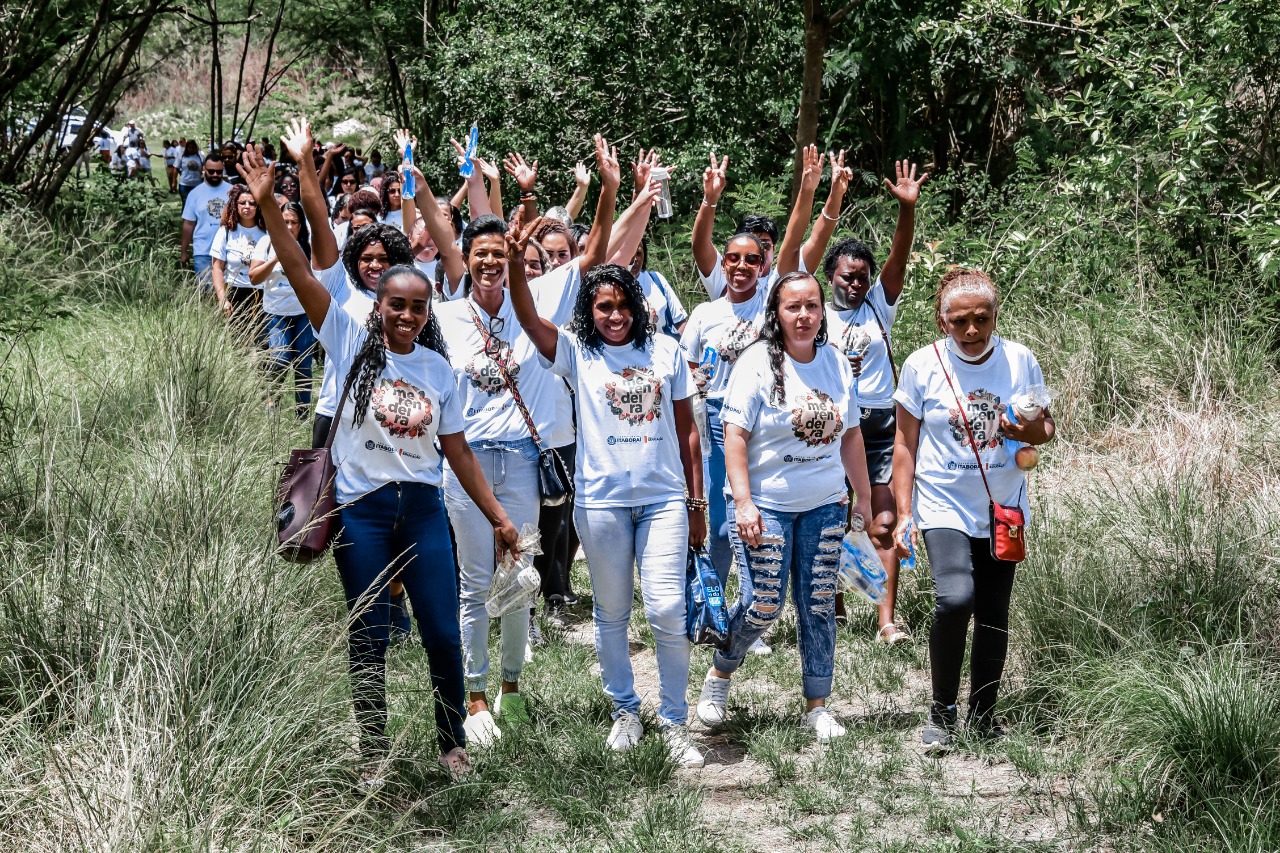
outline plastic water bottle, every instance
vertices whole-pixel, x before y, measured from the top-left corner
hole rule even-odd
[[[1049,406],[1054,395],[1053,391],[1041,383],[1028,387],[1026,391],[1014,397],[1012,407],[1018,418],[1023,422],[1030,422],[1040,417],[1043,409]]]
[[[498,618],[522,607],[529,607],[540,588],[541,577],[532,563],[522,557],[518,564],[519,570],[511,573],[515,575],[499,589],[496,575],[494,585],[485,604],[486,611],[490,618]]]
[[[474,172],[474,167],[471,161],[476,155],[478,150],[478,128],[474,122],[470,128],[467,146],[464,159],[459,168],[459,175],[464,178],[470,178]]]
[[[710,384],[715,375],[718,366],[720,362],[720,357],[718,352],[712,345],[706,345],[701,356],[698,369],[706,379],[708,385]],[[705,387],[703,392],[705,395]]]
[[[669,218],[673,215],[673,210],[670,189],[670,178],[668,170],[664,167],[659,166],[652,168],[649,180],[659,182],[662,191],[656,200],[656,208],[657,216],[664,219]]]
[[[841,584],[845,589],[858,593],[873,605],[879,605],[886,596],[885,584],[887,577],[874,546],[865,530],[854,531],[850,530],[845,536],[842,543],[838,577]]]
[[[406,168],[403,173],[403,177],[402,196],[409,198],[413,198],[416,192],[416,181],[412,171]],[[413,147],[411,142],[405,144],[405,148],[403,154],[404,162],[409,165],[413,165]]]
[[[909,548],[909,552],[908,556],[900,560],[900,569],[905,570],[913,570],[916,566],[916,556],[915,547],[911,540],[911,535],[913,528],[913,522],[909,522],[904,533],[904,538]]]

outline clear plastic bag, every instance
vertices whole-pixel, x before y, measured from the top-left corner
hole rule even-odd
[[[884,600],[886,593],[884,585],[887,579],[883,566],[871,540],[865,530],[851,530],[843,537],[839,568],[839,581],[844,590],[854,592],[860,595],[873,605],[878,605]]]
[[[1011,402],[1011,407],[1021,421],[1025,423],[1037,419],[1045,408],[1048,408],[1056,394],[1052,389],[1042,384],[1037,384],[1028,387],[1022,394],[1016,394]]]
[[[520,530],[518,544],[521,555],[519,560],[513,560],[509,552],[497,566],[487,597],[485,607],[489,618],[498,618],[520,608],[532,606],[537,597],[541,581],[540,576],[533,564],[532,557],[542,553],[540,545],[540,532],[537,525],[526,523]]]

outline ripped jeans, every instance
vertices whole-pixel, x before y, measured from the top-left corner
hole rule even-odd
[[[796,609],[803,692],[806,699],[825,699],[831,693],[836,633],[835,598],[841,541],[844,534],[846,507],[839,501],[799,513],[759,508],[762,519],[762,540],[760,548],[748,547],[737,534],[734,503],[728,503],[728,528],[740,569],[740,599],[729,612],[729,650],[715,653],[714,668],[729,675],[741,665],[749,647],[762,636],[781,612],[789,584]]]

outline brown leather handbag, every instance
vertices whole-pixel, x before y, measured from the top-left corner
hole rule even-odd
[[[334,485],[336,469],[332,461],[331,447],[340,424],[350,388],[349,381],[344,390],[323,448],[293,449],[279,481],[276,505],[277,553],[287,561],[306,564],[320,558],[327,550],[336,533],[336,501]]]

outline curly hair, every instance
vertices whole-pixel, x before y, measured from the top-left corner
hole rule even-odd
[[[577,257],[579,253],[577,241],[569,227],[555,217],[541,216],[532,223],[530,235],[534,239],[538,241],[540,245],[544,245],[548,234],[559,234],[563,236],[569,249],[571,258]]]
[[[785,351],[785,340],[779,317],[779,309],[782,291],[787,284],[800,281],[813,281],[818,287],[820,296],[819,305],[825,304],[825,292],[821,283],[810,273],[795,271],[781,277],[769,293],[761,332],[757,343],[762,342],[766,345],[774,381],[773,392],[770,399],[776,406],[785,406],[786,402],[783,363]],[[818,333],[814,340],[815,347],[826,344],[828,337],[828,328],[825,310],[820,309],[821,317]]]
[[[601,351],[604,341],[596,326],[593,311],[596,294],[602,286],[613,286],[622,293],[624,305],[631,312],[632,322],[630,332],[632,346],[643,350],[656,333],[641,286],[628,270],[615,264],[604,264],[594,267],[585,273],[576,300],[569,328],[587,349],[597,352]]]
[[[934,301],[934,317],[937,328],[944,336],[948,334],[944,316],[952,298],[959,295],[978,295],[989,298],[994,308],[998,311],[999,307],[998,293],[994,284],[985,272],[976,269],[954,268],[947,271],[941,279]]]
[[[869,247],[860,241],[851,237],[847,237],[838,241],[829,248],[823,260],[823,273],[828,282],[832,282],[836,267],[840,259],[846,257],[856,260],[862,260],[867,264],[870,280],[874,282],[877,271],[877,265],[873,254]]]
[[[248,186],[241,184],[235,184],[230,189],[226,203],[223,210],[221,225],[226,228],[228,232],[235,231],[239,225],[238,202],[242,196],[247,195],[253,200],[252,193]],[[265,225],[260,208],[255,215],[254,225],[260,229],[265,230]],[[257,204],[256,199],[254,199],[255,207]]]
[[[389,190],[392,185],[401,186],[402,180],[396,171],[388,169],[382,177],[382,181],[379,188],[379,195],[380,207],[384,213],[390,210],[389,203]]]
[[[353,425],[358,428],[363,422],[370,403],[373,387],[386,365],[386,341],[381,316],[375,303],[366,320],[367,337],[351,364],[344,385],[344,393],[353,392]],[[388,283],[394,278],[404,275],[416,277],[427,286],[429,315],[426,323],[415,339],[416,343],[434,351],[448,360],[448,352],[438,320],[436,312],[430,310],[433,289],[430,280],[422,272],[412,265],[397,264],[386,271],[379,282],[375,297],[379,302],[384,296]]]
[[[375,218],[383,213],[385,207],[378,194],[368,189],[360,189],[349,194],[347,204],[348,210],[366,209],[374,212]]]
[[[342,250],[342,263],[350,279],[358,288],[366,290],[360,276],[358,267],[359,257],[370,244],[379,243],[383,246],[388,256],[388,263],[393,266],[412,266],[413,254],[407,237],[399,228],[381,223],[375,223],[361,228],[350,234]]]

